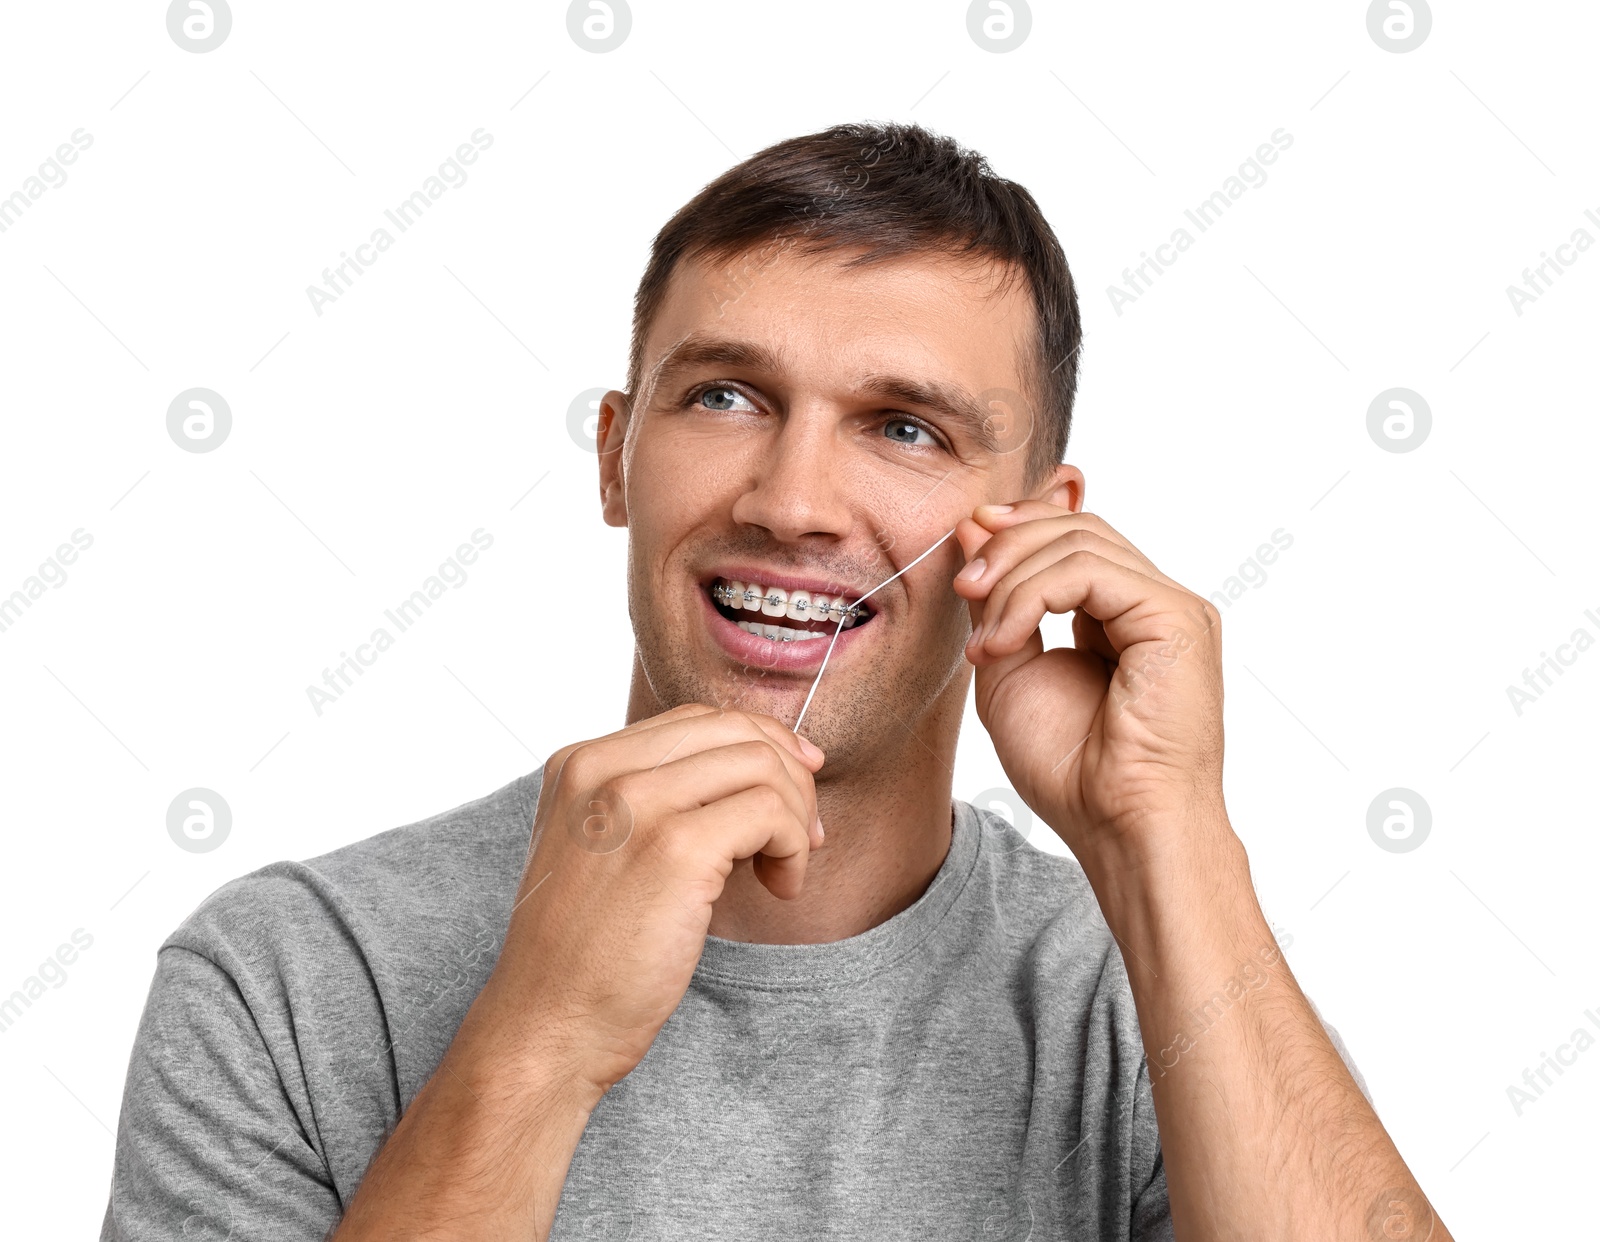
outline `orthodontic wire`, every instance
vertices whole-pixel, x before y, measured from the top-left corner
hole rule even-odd
[[[832,651],[842,629],[845,616],[841,614],[816,677],[791,731],[798,732],[827,665]],[[848,606],[853,609],[866,599],[908,571],[928,556],[955,533],[953,528],[912,561]]]

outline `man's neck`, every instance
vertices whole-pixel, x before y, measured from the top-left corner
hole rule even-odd
[[[868,764],[838,765],[838,775],[830,775],[831,759],[816,779],[818,811],[826,832],[824,847],[809,856],[803,893],[791,902],[777,899],[757,880],[750,859],[737,860],[713,909],[709,933],[725,939],[754,943],[809,944],[832,942],[863,933],[912,905],[929,886],[948,854],[953,829],[952,767],[967,687],[965,678],[950,686],[921,720],[904,721],[893,743]],[[629,720],[654,714],[641,699],[653,699],[636,664]]]
[[[925,891],[947,856],[952,834],[952,809],[949,773],[941,770],[936,778],[924,771],[920,787],[886,790],[882,782],[818,782],[818,807],[826,832],[825,846],[809,856],[803,893],[791,902],[777,899],[758,881],[749,859],[737,861],[713,910],[709,932],[726,939],[759,943],[800,944],[832,942],[865,932],[913,904]]]

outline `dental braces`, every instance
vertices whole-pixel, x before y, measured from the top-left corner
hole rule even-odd
[[[718,585],[712,588],[712,595],[720,602],[733,607],[747,606],[759,600],[774,607],[787,607],[788,601],[777,595],[760,596],[748,588],[742,592],[735,592],[730,586]],[[817,607],[814,602],[808,605],[808,613],[815,611],[832,614],[835,618],[861,621],[867,614],[867,610],[858,606],[852,607],[841,606],[836,603]]]

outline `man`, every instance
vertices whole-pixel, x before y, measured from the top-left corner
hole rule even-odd
[[[308,861],[267,867],[210,897],[163,946],[130,1068],[104,1238],[362,1239],[689,1238],[1448,1238],[1275,946],[1224,807],[1218,614],[1083,507],[1084,476],[1063,463],[1082,334],[1066,259],[1031,196],[952,143],[915,127],[843,126],[766,149],[711,183],[659,233],[637,296],[628,388],[603,399],[596,439],[603,518],[629,530],[627,601],[637,640],[625,728],[560,748],[540,770],[477,802]],[[980,717],[1015,788],[1077,861],[1031,849],[1001,820],[951,798],[951,764],[970,681]],[[1045,614],[1073,614],[1074,648],[1046,650],[1037,627]],[[596,607],[621,594],[594,582],[577,592]]]

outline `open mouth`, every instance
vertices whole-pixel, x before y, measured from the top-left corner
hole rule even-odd
[[[876,613],[868,602],[851,608],[849,596],[833,596],[800,588],[790,589],[717,577],[709,587],[709,593],[717,612],[746,632],[773,642],[813,642],[831,637],[843,619],[843,629],[857,628],[871,621]]]

